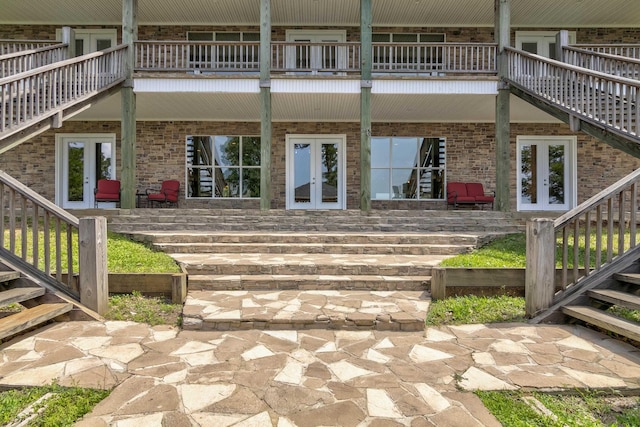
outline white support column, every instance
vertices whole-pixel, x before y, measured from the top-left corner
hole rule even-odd
[[[363,211],[371,211],[371,127],[372,123],[371,112],[372,70],[372,0],[361,0],[360,12],[361,18],[361,100],[360,104],[361,114],[360,180],[361,184],[360,195],[360,209]]]
[[[271,93],[271,9],[271,0],[261,0],[260,5],[260,100],[261,122],[261,169],[260,192],[260,206],[261,210],[269,210],[271,206],[272,193],[271,178],[272,120]]]
[[[62,38],[61,42],[67,44],[67,59],[74,58],[76,54],[75,47],[76,47],[75,42],[75,31],[70,27],[66,26],[62,28]]]

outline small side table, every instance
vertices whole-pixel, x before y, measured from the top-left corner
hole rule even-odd
[[[144,208],[148,207],[148,202],[146,198],[146,192],[143,192],[139,190],[136,190],[136,208]]]

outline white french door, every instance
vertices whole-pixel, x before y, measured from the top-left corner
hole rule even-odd
[[[346,34],[344,31],[287,31],[287,41],[292,42],[301,43],[287,49],[287,68],[298,71],[309,72],[316,74],[324,72],[334,72],[337,70],[344,69],[346,65],[346,50],[336,44],[345,42]],[[323,45],[320,43],[332,43],[329,45]]]
[[[344,167],[345,136],[288,136],[287,141],[287,209],[345,209],[346,205],[345,200],[346,191],[345,186],[346,177]]]
[[[94,190],[99,179],[115,179],[115,135],[56,135],[56,203],[63,208],[76,209],[94,208]],[[100,208],[115,207],[115,203],[101,203]]]
[[[517,146],[517,210],[565,211],[574,207],[576,203],[576,137],[527,137],[518,137]]]

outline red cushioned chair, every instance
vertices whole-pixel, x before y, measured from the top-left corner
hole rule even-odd
[[[180,182],[176,180],[166,180],[161,183],[161,189],[157,192],[151,192],[151,190],[146,190],[147,198],[150,206],[153,206],[153,203],[156,203],[166,205],[170,203],[174,203],[178,207],[179,190],[180,186]]]
[[[482,183],[466,183],[467,196],[474,197],[476,204],[482,205],[491,204],[491,208],[493,211],[493,205],[495,197],[495,193],[485,193]]]
[[[446,186],[447,190],[447,208],[452,204],[456,209],[459,204],[475,204],[475,197],[472,197],[467,194],[467,188],[465,183],[461,182],[448,182]]]
[[[94,190],[94,205],[96,209],[98,206],[98,202],[112,202],[119,203],[120,201],[121,184],[119,180],[101,179],[97,181],[97,186]]]

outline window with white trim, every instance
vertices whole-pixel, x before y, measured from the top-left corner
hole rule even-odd
[[[377,200],[401,199],[440,200],[444,198],[443,186],[445,181],[446,161],[446,139],[441,137],[371,137],[371,191],[372,199]]]
[[[516,31],[516,48],[523,50],[527,52],[540,55],[551,59],[558,60],[556,52],[556,38],[557,32],[553,31]],[[576,32],[572,30],[569,34],[569,44],[576,44]]]
[[[260,137],[254,136],[187,136],[186,141],[187,198],[260,198]]]

